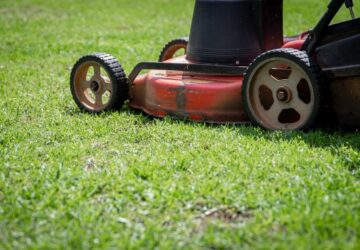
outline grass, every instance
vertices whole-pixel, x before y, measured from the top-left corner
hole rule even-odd
[[[125,0],[117,1],[43,1],[39,0],[19,1],[1,0],[0,5],[0,238],[0,249],[110,249],[153,249],[360,249],[360,137],[358,132],[327,131],[297,132],[267,132],[251,126],[211,125],[174,120],[170,118],[154,119],[134,112],[125,107],[121,111],[94,116],[80,112],[71,98],[69,87],[69,72],[77,57],[95,51],[105,51],[118,57],[128,73],[138,61],[156,60],[163,45],[171,39],[188,34],[193,1],[148,0],[138,1]],[[285,2],[285,33],[289,35],[311,28],[325,8],[327,2],[294,0]],[[349,14],[342,12],[340,20]]]

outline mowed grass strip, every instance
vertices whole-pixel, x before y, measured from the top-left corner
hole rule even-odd
[[[69,89],[69,73],[74,62],[82,55],[97,51],[104,51],[117,56],[128,74],[137,62],[157,59],[163,45],[173,38],[188,35],[194,1],[145,0],[141,1],[12,1],[2,0],[0,6],[0,249],[88,249],[92,248],[149,249],[337,249],[359,249],[360,215],[360,137],[357,131],[268,132],[251,126],[213,125],[175,120],[171,118],[156,119],[132,111],[125,106],[121,111],[94,116],[80,112],[73,101]],[[293,0],[284,2],[285,34],[292,35],[310,29],[326,8],[326,1],[321,2]],[[337,20],[344,20],[349,14],[343,10]],[[355,13],[360,13],[358,5]]]

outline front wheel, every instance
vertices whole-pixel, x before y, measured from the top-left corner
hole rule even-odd
[[[128,98],[128,86],[126,77],[123,69],[116,58],[106,53],[94,53],[96,54],[87,55],[80,58],[74,65],[71,73],[70,86],[72,95],[79,108],[90,113],[98,113],[106,111],[119,109]]]
[[[257,57],[250,65],[244,77],[242,92],[242,97],[244,108],[250,119],[253,123],[266,129],[275,130],[296,130],[307,129],[314,125],[323,106],[323,91],[322,80],[319,67],[309,57],[305,52],[293,49],[277,49],[265,53]]]
[[[162,62],[168,60],[177,56],[186,54],[187,48],[187,47],[189,40],[187,37],[182,37],[184,38],[178,38],[171,41],[166,44],[162,50],[159,57],[159,62]]]

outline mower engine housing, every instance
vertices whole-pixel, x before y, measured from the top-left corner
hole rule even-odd
[[[238,65],[247,65],[258,55],[268,50],[281,47],[283,43],[283,20],[282,16],[283,0],[196,0],[187,52],[187,59],[194,62],[227,64]]]

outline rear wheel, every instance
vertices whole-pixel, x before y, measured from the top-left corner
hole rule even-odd
[[[242,96],[245,110],[252,122],[266,129],[277,130],[295,130],[306,129],[313,126],[323,106],[323,100],[322,85],[319,67],[311,60],[305,52],[293,49],[277,49],[265,53],[257,57],[251,64],[245,74],[242,91]]]
[[[70,85],[72,95],[76,103],[81,109],[90,113],[97,113],[110,110],[115,110],[120,108],[128,97],[128,86],[126,77],[124,71],[116,58],[106,53],[94,53],[96,54],[87,55],[80,58],[73,67],[71,74]]]
[[[183,37],[185,38],[181,38],[175,39],[166,44],[160,54],[159,58],[159,62],[162,62],[170,59],[176,57],[174,56],[178,56],[186,54],[187,48],[188,43],[189,41],[187,37]]]

